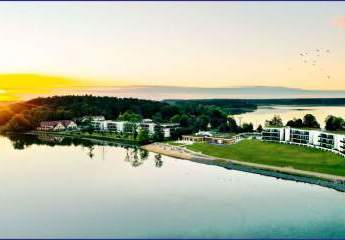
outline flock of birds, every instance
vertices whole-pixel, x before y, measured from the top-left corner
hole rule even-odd
[[[331,54],[331,50],[329,49],[313,49],[315,50],[307,51],[303,51],[299,52],[299,56],[303,64],[305,64],[311,66],[325,75],[327,79],[331,79],[331,77],[330,73],[326,71],[326,69],[322,66],[321,61],[322,57],[324,57],[327,55]],[[289,71],[293,69],[291,68],[287,69],[289,70]]]

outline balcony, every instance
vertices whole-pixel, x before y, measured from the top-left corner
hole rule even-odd
[[[280,135],[278,132],[278,134],[276,133],[262,133],[262,136],[271,136],[278,137],[279,139]]]
[[[275,141],[280,141],[280,137],[278,136],[262,136],[263,141],[264,140]]]
[[[326,139],[319,139],[319,143],[322,144],[320,143],[325,144],[329,144],[334,145],[334,140]]]
[[[293,135],[308,136],[309,138],[309,132],[294,131],[292,131],[291,134]]]
[[[309,139],[294,138],[291,138],[291,141],[296,143],[300,143],[307,144],[309,143]]]
[[[325,148],[332,149],[334,146],[334,144],[322,143],[320,143],[320,146]]]
[[[325,134],[321,134],[317,137],[319,137],[319,139],[325,139],[334,140],[334,136],[332,135]]]

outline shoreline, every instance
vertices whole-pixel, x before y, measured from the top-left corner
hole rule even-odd
[[[105,142],[109,144],[118,144],[132,146],[136,146],[140,147],[141,146],[139,142],[137,141],[133,141],[125,139],[116,139],[104,137],[92,136],[84,136],[80,135],[78,136],[70,134],[55,132],[44,132],[30,131],[32,132],[23,133],[26,135],[36,135],[34,136],[44,135],[57,136],[61,137],[72,138],[90,141],[96,142],[100,142],[104,143]]]
[[[148,151],[162,154],[168,156],[204,164],[217,166],[229,169],[258,174],[265,176],[274,177],[279,179],[290,180],[298,182],[302,182],[321,186],[333,189],[338,191],[345,192],[345,177],[327,174],[306,171],[285,167],[278,167],[267,165],[245,162],[234,160],[214,157],[195,152],[181,147],[162,143],[155,143],[146,145],[142,146],[142,148]]]

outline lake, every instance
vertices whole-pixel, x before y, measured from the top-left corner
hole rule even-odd
[[[334,238],[345,237],[345,193],[314,185],[283,180],[211,166],[154,154],[135,148],[127,147],[95,145],[89,142],[77,141],[62,138],[14,136],[10,139],[0,136],[0,210],[0,238],[17,237],[43,237],[47,238],[70,237],[111,237],[132,238],[145,237],[166,238],[170,237],[211,238],[249,238],[253,237],[270,238]]]
[[[345,118],[345,106],[282,106],[275,105],[271,106],[266,106],[259,107],[256,111],[238,115],[234,115],[235,118],[238,124],[241,123],[247,123],[252,122],[255,129],[260,123],[263,127],[265,124],[265,120],[272,119],[273,115],[278,115],[282,118],[284,125],[288,121],[294,118],[299,118],[303,119],[304,116],[309,113],[314,115],[317,119],[321,127],[325,127],[325,120],[327,116],[331,114],[340,117]]]

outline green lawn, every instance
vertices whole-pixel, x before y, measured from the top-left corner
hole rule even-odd
[[[283,167],[292,167],[297,169],[343,176],[345,176],[345,158],[330,152],[320,150],[301,146],[276,143],[264,142],[257,140],[244,140],[236,144],[230,145],[215,145],[203,143],[196,143],[188,146],[189,149],[194,151],[201,152],[207,155],[235,160],[269,165]]]
[[[185,144],[174,142],[176,141],[168,141],[164,142],[164,143],[175,146],[184,146]]]

